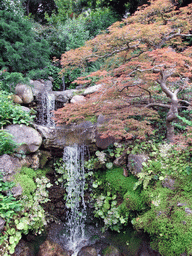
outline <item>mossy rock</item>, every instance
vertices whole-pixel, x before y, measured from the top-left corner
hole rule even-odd
[[[111,245],[109,246],[103,250],[102,255],[105,256],[121,256],[121,254],[119,250],[115,247]]]
[[[18,173],[15,177],[14,183],[19,183],[23,190],[23,195],[27,195],[28,196],[32,194],[33,194],[36,189],[36,185],[33,179],[34,178],[32,178],[25,174]]]

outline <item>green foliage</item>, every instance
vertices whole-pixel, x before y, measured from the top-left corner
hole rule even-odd
[[[29,196],[34,193],[34,192],[36,189],[36,185],[33,179],[34,178],[32,178],[25,174],[19,173],[17,175],[16,173],[15,179],[15,183],[19,183],[21,186],[23,190],[23,195],[25,195]]]
[[[0,156],[4,154],[10,154],[14,152],[14,148],[15,149],[17,144],[13,141],[13,137],[8,131],[1,129],[0,132]]]
[[[0,114],[1,112],[0,119],[0,128],[4,128],[2,127],[9,124],[23,124],[28,125],[31,123],[32,123],[34,116],[27,112],[23,110],[22,111],[22,107],[13,103],[11,98],[13,97],[9,94],[3,91],[0,91]]]
[[[115,193],[119,193],[122,195],[123,195],[128,191],[132,191],[136,181],[137,181],[137,178],[133,176],[131,176],[127,177],[123,176],[123,169],[121,168],[113,168],[112,170],[108,170],[106,173],[106,179],[107,185],[108,183],[110,187],[114,194]]]
[[[0,193],[1,200],[0,209],[1,216],[5,217],[6,225],[3,234],[0,234],[0,251],[5,255],[14,254],[15,248],[22,236],[22,234],[27,234],[31,230],[36,234],[41,234],[42,231],[47,222],[44,209],[43,210],[42,204],[49,201],[47,188],[51,187],[49,180],[42,175],[46,172],[42,170],[36,171],[30,168],[25,167],[21,169],[21,173],[16,175],[15,183],[16,182],[20,183],[24,191],[23,195],[21,196],[19,201],[14,198],[13,196],[9,196],[9,198],[3,198]],[[0,180],[1,188],[7,190],[11,188],[13,184],[6,183],[2,184],[2,180]]]
[[[180,255],[184,252],[188,254],[192,253],[191,234],[192,223],[191,218],[192,201],[190,194],[192,190],[191,177],[192,179],[192,171],[191,150],[190,148],[180,149],[176,146],[164,143],[154,144],[149,143],[149,145],[137,146],[133,150],[134,153],[149,153],[150,159],[144,164],[141,173],[137,175],[139,179],[135,186],[136,189],[141,184],[143,184],[143,190],[141,195],[147,203],[150,208],[144,213],[131,220],[134,227],[138,229],[142,229],[151,235],[151,246],[163,255]],[[169,184],[169,180],[173,181]]]
[[[122,206],[123,205],[117,205],[116,195],[113,195],[113,197],[109,191],[106,196],[102,194],[97,197],[96,200],[94,207],[95,207],[95,217],[99,217],[103,219],[104,223],[105,227],[104,225],[103,231],[109,228],[110,226],[110,229],[119,232],[123,225],[125,225],[128,221],[129,212],[127,211],[123,211]]]
[[[13,218],[13,215],[17,214],[17,212],[21,210],[21,205],[19,201],[15,201],[17,200],[10,194],[6,195],[2,194],[10,190],[14,185],[14,183],[12,182],[5,182],[4,183],[2,173],[0,176],[0,217],[2,218],[6,218],[8,221],[12,216]]]
[[[52,76],[53,79],[53,90],[58,90],[62,89],[62,79],[60,74],[59,76],[59,72],[62,70],[60,68],[51,64],[48,64],[45,68],[41,69],[30,70],[27,74],[30,78],[30,79],[34,80],[43,79],[45,80]]]
[[[118,232],[125,226],[127,225],[129,217],[132,216],[132,211],[142,211],[145,207],[143,199],[140,195],[140,191],[133,191],[134,184],[137,180],[134,176],[127,177],[123,176],[123,168],[113,168],[112,170],[108,170],[105,172],[99,172],[94,175],[95,179],[93,183],[93,197],[95,201],[94,209],[95,217],[98,217],[102,219],[104,223],[103,231],[109,228]]]
[[[105,30],[112,24],[118,20],[120,18],[115,12],[108,8],[97,8],[93,10],[89,10],[81,14],[83,16],[85,16],[85,27],[87,31],[89,31],[90,38],[94,37],[99,34]]]
[[[4,70],[3,69],[0,73],[0,89],[5,91],[8,92],[14,92],[14,89],[17,84],[22,83],[27,83],[29,82],[28,78],[25,78],[22,73],[15,72],[9,73],[11,72],[7,72]]]
[[[191,237],[192,239],[191,233],[192,223],[190,210],[192,205],[191,196],[183,192],[181,193],[173,192],[169,189],[160,187],[155,189],[151,188],[147,193],[147,197],[151,198],[151,209],[142,215],[132,221],[132,222],[137,229],[143,228],[146,233],[147,231],[150,235],[152,240],[151,245],[154,249],[158,250],[162,255],[180,255],[185,252],[188,256],[192,250]]]
[[[7,67],[9,71],[14,72],[25,72],[31,69],[44,68],[49,61],[49,47],[47,42],[43,39],[39,41],[35,41],[35,33],[32,29],[32,25],[30,21],[25,18],[21,15],[19,15],[12,10],[7,11],[3,10],[0,10],[0,37],[1,35],[0,46],[1,50],[0,55],[1,56],[0,61],[0,68]]]

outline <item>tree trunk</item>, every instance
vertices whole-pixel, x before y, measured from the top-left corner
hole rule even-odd
[[[178,109],[178,99],[175,97],[176,98],[172,99],[171,106],[167,115],[166,121],[167,135],[166,134],[167,140],[169,140],[171,142],[175,141],[174,140],[174,127],[172,123],[173,121],[177,119]]]

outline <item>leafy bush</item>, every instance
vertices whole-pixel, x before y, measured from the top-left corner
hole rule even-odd
[[[24,194],[20,196],[20,200],[16,200],[12,195],[8,196],[0,195],[0,216],[5,218],[6,224],[4,230],[0,235],[0,251],[1,255],[7,256],[14,253],[16,246],[20,240],[23,234],[27,235],[30,230],[36,234],[41,234],[45,225],[48,223],[45,217],[45,212],[41,204],[48,202],[49,201],[47,187],[48,189],[51,185],[48,178],[42,176],[45,171],[39,170],[37,172],[32,169],[24,167],[18,175],[15,181],[21,183],[21,185],[24,190]],[[9,190],[13,184],[9,182],[4,183],[0,177],[0,191],[5,190]],[[25,183],[30,182],[27,184]]]
[[[9,124],[22,124],[29,125],[33,120],[34,116],[33,116],[29,113],[25,112],[27,111],[22,110],[22,107],[19,105],[13,104],[13,102],[11,98],[12,96],[9,94],[3,91],[0,91],[0,114],[1,112],[0,119],[0,128],[4,128],[2,127]]]
[[[13,152],[16,147],[16,143],[12,140],[13,136],[7,131],[2,129],[1,131],[0,129],[0,156],[4,154],[9,154],[13,153]]]
[[[15,86],[19,83],[25,83],[29,82],[28,79],[29,78],[24,77],[22,73],[14,72],[11,73],[6,71],[6,69],[1,71],[0,72],[0,89],[9,92],[14,92],[14,90]]]
[[[62,70],[60,68],[51,64],[48,65],[42,69],[30,70],[27,74],[30,78],[34,80],[37,79],[45,79],[45,80],[49,78],[49,76],[53,78],[53,90],[57,90],[62,89],[62,79],[60,74],[58,73]]]
[[[89,31],[90,38],[94,37],[99,34],[103,31],[107,29],[109,26],[121,18],[113,11],[109,8],[97,8],[93,10],[89,10],[81,14],[83,16],[85,16],[85,27],[87,31]]]

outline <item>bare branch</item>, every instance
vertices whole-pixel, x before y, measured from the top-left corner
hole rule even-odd
[[[191,105],[191,103],[185,100],[178,100],[178,102],[185,103],[187,105]]]
[[[160,45],[157,46],[157,48],[161,48],[164,44],[165,42],[175,37],[179,37],[177,36],[184,37],[191,37],[192,35],[192,34],[181,34],[180,31],[179,32],[168,36],[162,39],[164,40],[160,41],[162,42],[158,44]]]
[[[170,108],[171,106],[172,105],[158,103],[151,103],[145,106],[146,108],[151,107],[158,106],[159,107]]]

